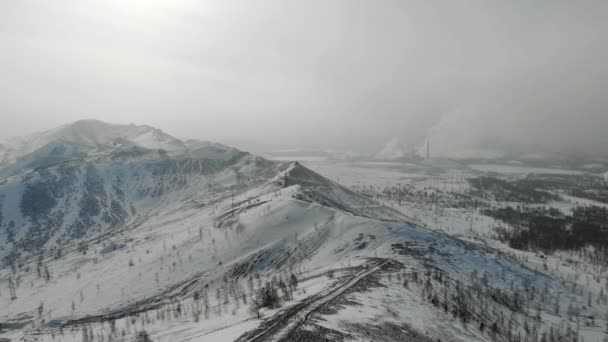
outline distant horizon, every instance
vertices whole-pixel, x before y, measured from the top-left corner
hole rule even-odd
[[[181,141],[193,140],[198,141],[209,141],[229,145],[244,151],[279,157],[293,152],[302,157],[323,155],[330,157],[345,157],[374,160],[411,160],[415,158],[426,159],[427,140],[421,141],[418,147],[404,144],[398,139],[394,137],[388,140],[386,144],[374,149],[359,151],[353,149],[327,148],[304,147],[264,144],[258,144],[254,142],[240,141],[225,141],[202,138],[190,137],[185,138],[172,134],[161,127],[157,127],[146,123],[116,123],[93,118],[84,118],[75,121],[63,123],[56,126],[18,136],[0,139],[0,144],[9,142],[13,139],[25,138],[29,136],[47,132],[81,122],[97,122],[110,125],[147,127],[159,130]],[[531,162],[567,160],[577,159],[595,160],[599,159],[608,161],[608,155],[579,155],[575,153],[562,153],[550,151],[513,151],[496,149],[492,150],[482,148],[464,149],[464,154],[448,155],[435,154],[430,146],[430,156],[435,159],[460,160],[493,160],[510,159],[527,160]],[[396,157],[383,157],[378,155],[389,146],[403,149],[399,152],[404,156]]]

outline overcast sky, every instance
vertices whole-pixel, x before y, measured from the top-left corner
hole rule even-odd
[[[435,150],[503,145],[519,148],[565,150],[608,150],[608,1],[528,0],[524,1],[334,0],[209,1],[197,0],[20,0],[0,2],[0,135],[6,137],[46,129],[78,119],[93,118],[116,123],[143,123],[156,126],[180,138],[210,139],[238,145],[283,148],[299,147],[374,150],[395,136],[410,144],[420,143],[430,131]]]

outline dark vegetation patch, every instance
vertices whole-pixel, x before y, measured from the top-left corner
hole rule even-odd
[[[513,226],[513,228],[498,228],[497,232],[501,240],[508,242],[511,247],[526,250],[542,250],[546,252],[552,252],[558,250],[576,250],[589,246],[593,246],[603,255],[608,257],[608,208],[595,206],[583,207],[578,207],[573,210],[572,214],[566,215],[554,208],[532,208],[521,206],[517,208],[509,207],[483,210],[484,214],[500,220]]]
[[[418,256],[422,256],[426,254],[424,251],[422,251],[420,247],[414,243],[405,241],[400,243],[395,243],[391,245],[393,252],[402,255]]]
[[[540,188],[555,191],[561,191],[571,196],[593,200],[604,203],[608,203],[608,185],[602,178],[591,175],[533,175],[518,181],[523,185],[536,188]]]
[[[537,184],[526,179],[511,181],[507,181],[499,178],[483,176],[483,177],[472,178],[468,180],[472,188],[475,195],[481,197],[486,197],[489,195],[497,201],[533,203],[547,203],[551,201],[560,200],[559,196],[543,190],[538,190],[544,188]]]
[[[375,198],[381,198],[385,200],[393,201],[399,204],[408,203],[416,203],[421,205],[468,209],[477,209],[488,205],[472,194],[447,191],[434,188],[427,188],[419,189],[410,184],[388,186],[383,188],[370,185],[366,186],[355,185],[353,188],[367,196]]]

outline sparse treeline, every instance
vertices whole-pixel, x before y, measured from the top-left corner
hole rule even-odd
[[[482,198],[489,198],[496,201],[505,202],[540,203],[548,203],[549,201],[560,200],[559,196],[547,191],[540,190],[529,182],[524,179],[522,180],[508,181],[494,177],[483,176],[475,178],[468,179],[472,189],[471,193]]]
[[[489,337],[494,342],[576,342],[580,340],[580,321],[584,320],[578,307],[573,303],[568,309],[569,321],[563,320],[558,324],[543,325],[543,315],[551,315],[561,318],[561,310],[559,306],[559,296],[555,296],[548,288],[539,288],[529,285],[518,286],[511,282],[508,288],[498,288],[491,285],[486,274],[479,275],[475,269],[468,279],[455,279],[438,269],[429,269],[422,273],[415,271],[408,273],[401,271],[394,275],[387,274],[389,281],[400,280],[405,290],[417,293],[434,307],[457,320],[467,329]],[[552,312],[542,311],[551,308]]]
[[[198,322],[202,319],[210,319],[212,315],[220,316],[228,314],[235,315],[242,307],[257,318],[261,318],[263,309],[275,309],[281,307],[284,302],[292,300],[299,285],[299,281],[297,275],[284,272],[267,278],[256,274],[246,278],[234,279],[224,278],[212,292],[208,284],[201,285],[191,293],[191,300],[172,300],[155,308],[118,319],[112,318],[107,318],[98,323],[90,323],[62,326],[50,333],[55,338],[68,334],[75,338],[79,338],[84,342],[124,342],[128,341],[147,342],[154,341],[146,331],[159,324],[165,324],[188,321]],[[42,317],[43,307],[43,302],[38,308],[38,314]],[[215,299],[210,298],[209,292],[215,293]]]
[[[576,197],[588,199],[604,203],[608,203],[608,186],[602,178],[590,174],[572,175],[545,175],[530,175],[517,181],[521,185],[529,188],[538,189],[544,189],[552,191],[560,191],[569,195]]]
[[[426,187],[419,189],[410,184],[405,185],[397,184],[391,186],[377,187],[370,185],[365,186],[358,184],[353,186],[354,189],[370,197],[381,199],[394,202],[400,205],[404,203],[411,203],[421,205],[448,208],[476,209],[485,205],[485,203],[477,198],[469,194]]]
[[[594,247],[591,257],[595,262],[608,265],[608,209],[604,207],[591,206],[587,207],[577,207],[573,209],[572,214],[566,215],[554,208],[541,208],[522,206],[516,208],[510,207],[484,210],[483,213],[509,224],[513,228],[497,228],[499,239],[506,242],[513,248],[525,250],[539,250],[547,253],[551,253],[559,250],[578,251],[590,246]]]

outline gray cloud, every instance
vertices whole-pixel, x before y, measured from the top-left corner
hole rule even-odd
[[[311,0],[307,1],[81,0],[51,1],[25,0],[0,3],[0,134],[4,136],[48,128],[69,121],[90,117],[120,123],[138,122],[157,126],[180,137],[210,139],[247,146],[285,147],[304,146],[372,151],[396,135],[411,144],[419,143],[430,131],[435,150],[448,153],[452,150],[503,145],[518,149],[581,150],[601,150],[608,145],[608,99],[608,68],[604,61],[608,59],[608,6],[605,1],[417,1]]]

